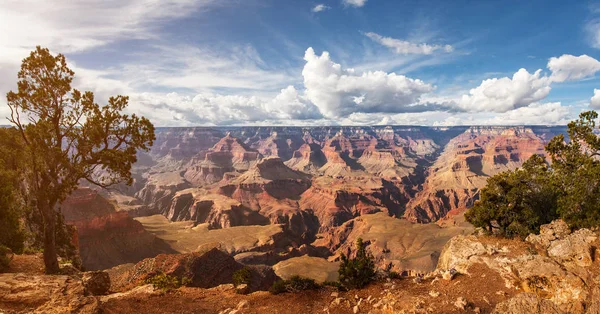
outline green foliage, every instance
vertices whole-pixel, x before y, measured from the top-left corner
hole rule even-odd
[[[599,115],[592,110],[580,114],[579,119],[568,123],[568,142],[562,134],[554,137],[545,147],[551,160],[551,167],[542,157],[533,156],[524,164],[522,169],[501,173],[489,179],[487,185],[481,192],[479,201],[465,215],[466,219],[474,225],[506,237],[525,236],[530,233],[539,231],[539,226],[559,217],[566,221],[572,229],[595,227],[600,226],[600,139],[596,121]]]
[[[344,288],[339,281],[326,281],[322,283],[323,286],[336,288],[337,289],[341,291],[345,290]]]
[[[294,293],[296,292],[308,290],[315,290],[320,288],[321,286],[314,281],[313,279],[305,278],[298,276],[294,276],[288,280],[279,280],[274,283],[269,291],[273,294],[278,294],[288,292]]]
[[[359,238],[356,243],[357,249],[356,257],[351,259],[342,254],[340,267],[338,271],[340,284],[348,289],[360,289],[375,279],[376,271],[375,272],[374,257],[366,252],[366,248],[361,238]]]
[[[505,237],[526,236],[530,233],[539,232],[539,227],[557,218],[556,208],[557,194],[557,189],[552,183],[550,169],[544,158],[535,154],[523,164],[523,168],[512,171],[503,172],[488,179],[487,186],[480,191],[480,200],[465,214],[465,218],[476,227],[481,227],[491,233],[495,231],[500,235]]]
[[[388,278],[393,279],[401,279],[402,277],[398,272],[392,271],[388,273]]]
[[[570,141],[566,142],[561,134],[550,141],[546,148],[552,159],[552,166],[555,171],[555,180],[560,186],[558,205],[558,211],[561,217],[573,228],[593,227],[600,225],[600,139],[597,134],[596,120],[599,115],[593,111],[589,111],[580,114],[579,119],[568,123],[568,133]]]
[[[0,128],[0,182],[3,182],[0,186],[0,246],[4,246],[9,248],[16,253],[21,253],[24,248],[25,233],[21,219],[25,210],[24,196],[20,194],[20,185],[22,176],[19,169],[22,162],[20,149],[22,148],[16,129],[12,128]]]
[[[146,284],[152,284],[155,288],[166,292],[180,288],[180,287],[188,285],[190,281],[187,277],[179,278],[175,276],[169,275],[162,273],[160,273],[148,278],[143,282]]]
[[[247,267],[243,267],[243,268],[236,271],[233,274],[232,280],[234,285],[237,286],[243,284],[247,284],[249,285],[251,281],[251,272],[249,268]]]
[[[12,249],[11,251],[8,247],[1,245],[0,246],[0,273],[7,271],[12,258]]]
[[[43,217],[44,249],[44,260],[48,274],[59,272],[55,239],[56,218],[55,209],[78,185],[80,180],[84,179],[94,184],[105,187],[121,182],[132,183],[131,168],[136,159],[137,150],[148,150],[155,138],[153,125],[147,119],[133,115],[122,114],[128,104],[128,96],[109,97],[108,104],[102,107],[96,103],[92,92],[81,92],[70,87],[75,73],[68,67],[64,54],[52,55],[48,49],[37,47],[22,63],[21,69],[18,75],[17,92],[7,92],[7,103],[11,113],[9,120],[17,129],[23,146],[20,152],[29,175],[24,177],[34,209]]]

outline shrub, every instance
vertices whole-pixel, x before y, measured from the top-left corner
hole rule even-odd
[[[388,278],[393,279],[401,279],[402,277],[398,272],[392,271],[388,273]]]
[[[5,246],[0,245],[0,273],[7,271],[12,258],[12,250]]]
[[[181,279],[175,276],[169,275],[162,273],[160,273],[148,278],[143,282],[146,284],[152,284],[155,288],[166,292],[180,288],[180,287],[188,284],[190,282],[185,277]]]
[[[294,293],[296,292],[310,290],[315,290],[320,288],[320,285],[316,283],[313,279],[305,278],[298,276],[294,276],[288,280],[280,280],[275,282],[269,291],[273,294],[278,294],[288,292]]]
[[[321,285],[335,288],[339,290],[345,290],[344,288],[339,281],[326,281]]]
[[[359,238],[356,243],[357,249],[356,257],[351,259],[342,254],[340,267],[338,271],[340,284],[349,289],[360,289],[375,279],[376,271],[375,272],[374,257],[366,252],[366,248],[361,238]]]
[[[487,186],[480,191],[480,199],[465,215],[466,220],[476,227],[483,227],[489,234],[494,233],[506,237],[525,237],[531,233],[538,233],[540,226],[558,218],[557,209],[557,188],[553,183],[551,170],[543,157],[534,154],[529,160],[525,162],[522,169],[500,173],[488,179]]]
[[[238,270],[233,273],[233,275],[232,280],[234,285],[237,286],[243,284],[247,284],[249,285],[251,281],[251,273],[249,268],[248,267],[244,267],[244,268]]]

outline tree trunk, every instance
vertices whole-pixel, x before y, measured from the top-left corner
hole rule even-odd
[[[43,256],[44,258],[45,270],[47,274],[57,274],[60,270],[57,257],[56,244],[55,238],[56,232],[55,233],[56,225],[56,214],[53,209],[49,206],[43,206],[46,208],[41,208],[44,218],[44,252]]]

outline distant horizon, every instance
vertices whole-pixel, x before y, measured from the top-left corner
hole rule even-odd
[[[234,128],[315,128],[338,127],[342,128],[351,127],[408,127],[433,128],[457,128],[488,127],[492,128],[497,127],[507,128],[516,127],[538,127],[561,128],[566,128],[568,125],[501,125],[454,125],[442,126],[420,125],[404,125],[398,124],[396,125],[304,125],[306,126],[300,125],[228,125],[206,126],[199,125],[197,126],[155,126],[156,129],[181,128],[181,129],[192,128],[213,128],[217,129]],[[11,125],[4,125],[0,124],[0,127],[6,128],[7,127],[15,127]]]

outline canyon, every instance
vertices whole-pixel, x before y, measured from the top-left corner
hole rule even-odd
[[[470,233],[473,229],[461,216],[478,198],[478,194],[488,178],[500,172],[519,168],[532,154],[545,155],[544,146],[553,136],[566,132],[566,127],[524,126],[505,127],[499,126],[422,127],[418,126],[377,126],[361,127],[325,126],[321,127],[231,127],[157,128],[155,143],[148,152],[138,152],[138,161],[132,169],[134,181],[131,186],[119,185],[107,190],[95,190],[94,200],[80,203],[80,211],[91,210],[94,214],[75,214],[76,210],[65,211],[66,221],[77,226],[84,267],[91,269],[106,269],[121,263],[132,263],[163,253],[189,253],[208,246],[218,246],[243,264],[272,266],[280,277],[289,277],[300,269],[330,269],[314,275],[322,280],[335,278],[335,266],[341,254],[353,256],[355,240],[363,238],[379,267],[409,274],[423,274],[434,270],[443,245],[453,236]],[[104,237],[112,239],[99,246],[96,240]],[[145,249],[135,249],[128,242],[142,244]],[[78,196],[72,196],[65,205],[74,203]]]

